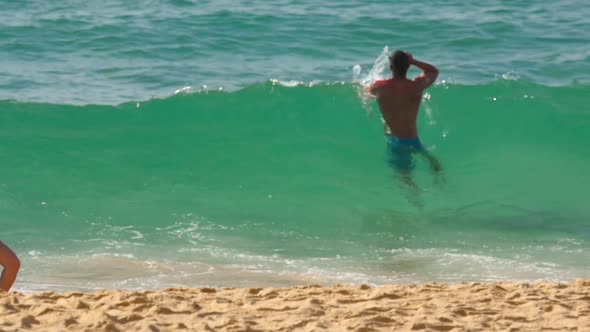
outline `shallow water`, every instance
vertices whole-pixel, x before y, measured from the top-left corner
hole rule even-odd
[[[2,240],[16,250],[24,263],[16,290],[120,288],[157,288],[176,286],[288,285],[306,283],[373,283],[478,280],[565,280],[588,276],[590,213],[586,200],[589,184],[590,64],[588,9],[575,0],[552,4],[530,1],[525,5],[498,1],[485,6],[451,2],[393,5],[340,1],[320,6],[308,1],[283,1],[280,6],[255,0],[237,5],[228,2],[146,1],[136,8],[115,0],[93,5],[71,0],[57,4],[2,2],[0,37],[0,155],[0,220]],[[438,82],[425,96],[418,124],[423,143],[443,163],[443,176],[435,178],[422,160],[412,174],[420,189],[417,193],[402,186],[387,163],[380,119],[374,101],[359,94],[361,85],[385,74],[381,54],[384,47],[410,49],[417,58],[432,62],[442,70]]]

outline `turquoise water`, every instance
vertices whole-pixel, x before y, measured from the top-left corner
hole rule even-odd
[[[567,280],[590,276],[590,207],[587,203],[590,180],[590,107],[590,9],[578,0],[555,3],[496,1],[484,6],[437,0],[422,3],[390,4],[342,0],[319,5],[312,1],[244,2],[143,1],[137,3],[64,1],[57,3],[0,1],[0,156],[0,239],[17,251],[24,265],[14,289],[22,291],[185,286],[280,286],[307,283],[371,283],[481,280]],[[441,71],[438,83],[426,93],[418,123],[423,143],[442,161],[443,176],[433,176],[425,163],[419,160],[413,175],[420,191],[406,189],[388,165],[381,123],[375,101],[362,94],[362,85],[385,75],[383,55],[396,48],[409,49],[416,58],[434,63]]]

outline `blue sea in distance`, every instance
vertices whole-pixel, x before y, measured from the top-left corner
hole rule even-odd
[[[584,1],[491,1],[481,4],[460,1],[384,2],[349,0],[314,2],[309,0],[237,1],[15,1],[0,1],[0,240],[14,249],[23,262],[15,291],[166,288],[176,286],[199,287],[279,286],[340,283],[365,284],[515,280],[565,281],[590,277],[590,171],[590,8]],[[443,174],[435,178],[424,161],[418,159],[412,175],[419,189],[409,191],[388,164],[381,121],[375,100],[363,94],[362,87],[388,75],[386,56],[399,48],[440,68],[439,80],[425,93],[418,122],[422,143],[442,162]]]

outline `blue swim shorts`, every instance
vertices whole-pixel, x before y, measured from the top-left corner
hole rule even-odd
[[[399,170],[406,171],[412,170],[415,166],[412,154],[424,152],[424,148],[421,143],[418,137],[412,138],[398,138],[391,135],[386,135],[387,147],[389,158],[389,162],[391,166]]]

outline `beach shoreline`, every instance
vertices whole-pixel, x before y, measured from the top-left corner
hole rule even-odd
[[[9,331],[222,331],[390,331],[394,330],[441,331],[489,331],[493,330],[512,331],[590,331],[590,279],[578,279],[568,283],[540,282],[531,283],[501,282],[488,283],[468,282],[453,284],[437,283],[388,285],[375,287],[364,285],[302,286],[279,288],[171,288],[163,290],[126,291],[122,290],[100,290],[92,293],[70,292],[61,293],[45,292],[25,294],[14,292],[0,294],[0,331]]]

